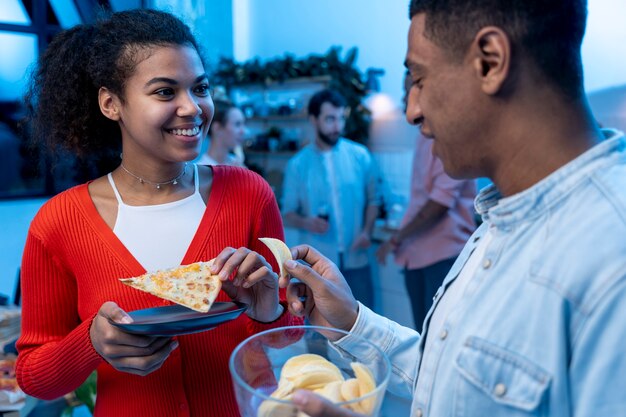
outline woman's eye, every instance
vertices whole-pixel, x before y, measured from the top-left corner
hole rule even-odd
[[[200,84],[202,85],[198,85],[194,90],[196,94],[203,96],[208,96],[210,92],[210,88],[208,84]]]
[[[173,89],[169,88],[164,88],[156,91],[155,94],[162,97],[166,97],[168,98],[174,95],[174,93]]]

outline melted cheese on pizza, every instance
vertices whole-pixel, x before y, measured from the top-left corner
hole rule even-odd
[[[215,300],[221,288],[221,282],[216,275],[212,275],[209,268],[213,262],[200,262],[192,264],[148,273],[138,277],[121,279],[123,283],[133,287],[201,312],[207,312]]]

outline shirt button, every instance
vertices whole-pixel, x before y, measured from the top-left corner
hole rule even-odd
[[[492,264],[492,261],[488,258],[483,261],[483,268],[486,269],[490,268]]]
[[[423,415],[422,409],[417,409],[414,414],[414,417],[422,417]]]
[[[493,392],[495,396],[500,397],[504,396],[506,393],[507,389],[506,385],[502,383],[498,383],[494,388]]]
[[[448,335],[448,331],[444,329],[445,330],[442,330],[440,334],[440,338],[441,340],[445,340],[446,339]]]

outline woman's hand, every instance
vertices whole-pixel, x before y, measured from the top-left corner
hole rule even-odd
[[[278,275],[274,273],[270,264],[258,253],[244,247],[237,249],[228,246],[215,258],[210,271],[218,275],[222,283],[222,288],[232,299],[249,305],[246,315],[255,320],[262,322],[270,322],[275,320],[283,313],[283,307],[279,304],[278,283]]]
[[[160,368],[172,351],[178,347],[178,342],[168,337],[158,337],[130,334],[113,325],[111,322],[124,323],[131,323],[132,319],[115,302],[106,302],[101,307],[98,313],[93,320],[90,329],[90,336],[92,344],[97,353],[116,369],[123,372],[144,376]]]

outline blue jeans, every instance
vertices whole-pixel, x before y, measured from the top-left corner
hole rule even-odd
[[[418,331],[422,330],[422,325],[427,314],[433,302],[433,298],[453,264],[457,257],[453,257],[419,269],[405,269],[404,271],[406,288],[411,302],[415,326]]]
[[[340,260],[339,265],[340,271],[345,278],[355,298],[370,309],[374,309],[374,297],[373,284],[371,274],[371,269],[369,265],[360,268],[350,269],[344,269],[342,257],[340,254]]]

